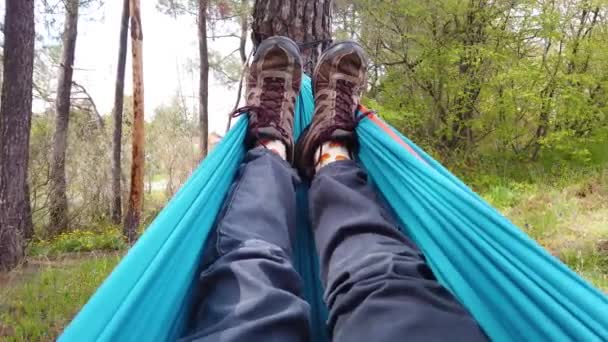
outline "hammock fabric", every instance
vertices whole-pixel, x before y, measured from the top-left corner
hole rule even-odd
[[[357,130],[360,142],[360,160],[404,227],[404,233],[413,239],[422,250],[439,280],[465,305],[491,339],[497,341],[608,341],[608,298],[543,249],[427,154],[376,116],[372,115],[361,121]],[[243,156],[247,119],[243,118],[237,123],[170,202],[65,330],[59,341],[129,341],[175,340],[183,332],[190,306],[189,300],[199,269],[201,251]],[[306,187],[297,190],[298,206],[298,236],[294,252],[294,264],[304,281],[304,295],[311,305],[314,341],[329,341],[325,326],[327,310],[322,300],[323,292],[319,278],[318,259],[308,221]],[[296,138],[311,121],[313,102],[310,79],[305,77],[296,110],[295,134]]]

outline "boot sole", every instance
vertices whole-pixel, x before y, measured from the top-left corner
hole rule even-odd
[[[364,65],[368,65],[369,61],[366,53],[362,46],[358,42],[351,40],[344,40],[346,41],[341,41],[333,43],[327,50],[323,52],[319,59],[314,71],[313,72],[313,78],[314,80],[314,75],[318,72],[317,68],[320,67],[322,61],[330,57],[334,53],[341,49],[345,46],[352,46],[356,52],[358,52],[362,57],[363,61],[362,61]]]
[[[275,46],[278,46],[286,50],[289,54],[293,56],[295,61],[297,65],[302,66],[302,61],[299,48],[297,44],[292,40],[286,37],[282,36],[274,36],[264,40],[258,47],[255,54],[257,56],[261,56],[265,54],[265,52]],[[254,55],[254,62],[256,59]]]

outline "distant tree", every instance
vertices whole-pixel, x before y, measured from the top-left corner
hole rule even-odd
[[[208,151],[208,92],[209,72],[210,68],[217,73],[222,81],[229,85],[238,82],[240,73],[247,59],[246,47],[249,18],[249,0],[158,0],[158,8],[168,14],[175,16],[187,14],[197,17],[197,32],[199,43],[199,57],[198,61],[199,77],[199,94],[198,98],[200,146],[201,157],[205,157]],[[221,56],[208,50],[209,39],[218,39],[221,38],[239,38],[239,47],[234,52],[227,56]],[[238,19],[241,33],[214,34],[215,24],[219,21],[230,21],[234,18]],[[235,62],[232,55],[238,51],[240,56],[240,62]],[[240,99],[241,88],[239,87],[237,99]]]
[[[122,200],[121,177],[121,162],[123,111],[124,91],[125,69],[128,37],[129,15],[129,0],[123,0],[123,6],[121,18],[121,25],[119,37],[119,44],[117,66],[117,71],[115,85],[114,103],[112,115],[113,119],[112,150],[111,166],[112,184],[111,196],[112,200],[112,209],[111,218],[114,224],[120,224],[122,217]]]
[[[153,177],[161,174],[165,182],[165,193],[168,198],[172,197],[185,181],[193,169],[200,161],[200,151],[196,143],[198,138],[198,121],[184,114],[187,110],[177,93],[168,103],[157,107],[154,111],[154,117],[146,126],[146,167],[148,182],[152,182]]]
[[[144,100],[143,55],[143,32],[141,19],[140,0],[130,0],[130,6],[131,28],[133,83],[133,120],[132,143],[132,154],[130,192],[128,205],[124,223],[124,234],[129,242],[134,242],[136,238],[137,228],[141,220],[141,213],[143,205],[144,185],[144,165],[145,161],[144,146],[145,142],[144,129]]]
[[[55,128],[53,140],[52,160],[50,174],[50,218],[48,230],[51,234],[56,234],[68,228],[68,206],[65,163],[68,143],[68,129],[70,113],[70,102],[77,33],[79,1],[75,0],[64,1],[66,11],[63,36],[62,40],[63,48],[59,69],[55,107]]]
[[[208,95],[209,73],[209,59],[207,43],[207,16],[208,0],[199,0],[198,17],[198,28],[199,50],[200,63],[199,80],[199,117],[200,149],[201,159],[205,158],[208,152]]]
[[[208,152],[208,95],[209,73],[210,64],[208,46],[208,33],[207,35],[210,0],[158,0],[158,7],[165,12],[174,16],[189,14],[197,17],[197,30],[199,53],[199,83],[198,98],[199,136],[200,134],[199,143],[200,155],[201,159],[205,158]]]
[[[20,262],[24,255],[24,235],[31,230],[32,222],[27,182],[29,143],[31,119],[35,30],[34,13],[34,0],[7,0],[3,31],[4,35],[3,76],[0,111],[0,271],[10,270]]]

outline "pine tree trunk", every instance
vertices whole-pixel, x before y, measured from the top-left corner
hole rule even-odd
[[[123,0],[123,6],[121,18],[121,26],[119,38],[119,46],[116,78],[114,100],[114,105],[112,114],[114,127],[113,126],[112,151],[111,168],[112,190],[112,206],[111,219],[114,224],[120,224],[122,216],[122,200],[121,177],[121,153],[122,125],[124,92],[125,69],[128,37],[129,5],[129,0]]]
[[[144,96],[143,69],[143,35],[140,11],[140,0],[130,0],[130,7],[131,27],[133,82],[133,113],[132,152],[131,181],[129,199],[124,226],[124,233],[130,244],[136,240],[137,228],[140,223],[143,205],[144,183]]]
[[[239,12],[240,20],[240,27],[241,31],[240,33],[239,52],[240,58],[243,65],[247,62],[247,55],[246,48],[247,38],[247,34],[249,27],[249,0],[241,0],[240,9],[239,8],[240,14]]]
[[[55,129],[53,139],[53,148],[50,175],[50,188],[49,207],[50,212],[49,233],[55,235],[67,229],[68,223],[68,209],[65,165],[67,145],[70,108],[70,101],[75,50],[77,34],[78,12],[79,0],[65,0],[66,11],[64,31],[62,40],[63,48],[59,71],[56,100],[55,103],[56,114],[55,119]]]
[[[4,58],[3,63],[4,77],[1,95],[0,122],[0,271],[10,270],[20,262],[24,255],[24,234],[31,230],[32,224],[27,185],[28,158],[32,103],[32,86],[35,32],[34,31],[34,0],[7,0],[5,9],[4,32]]]
[[[209,66],[207,42],[207,14],[208,0],[199,0],[198,25],[199,53],[200,58],[199,89],[199,124],[201,159],[205,158],[208,152],[208,82]]]
[[[247,34],[249,30],[249,0],[242,0],[239,8],[240,24],[241,33],[240,34],[239,52],[242,66],[242,73],[237,90],[237,94],[235,104],[232,111],[236,111],[238,108],[241,100],[244,80],[244,78],[247,73],[247,54],[246,50],[247,38]],[[228,132],[231,126],[232,120],[232,116],[229,116],[227,121],[226,132]]]
[[[256,48],[262,40],[274,35],[288,36],[298,44],[324,41],[302,52],[305,73],[311,75],[318,58],[322,51],[329,46],[331,37],[331,12],[332,0],[256,0],[253,8],[252,39]]]

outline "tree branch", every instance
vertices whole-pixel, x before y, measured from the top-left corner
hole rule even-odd
[[[92,108],[97,120],[96,120],[98,128],[103,131],[105,128],[103,120],[92,97],[88,92],[85,87],[78,83],[74,81],[72,81],[72,86],[76,88],[82,93],[86,96],[86,98],[91,105]]]

